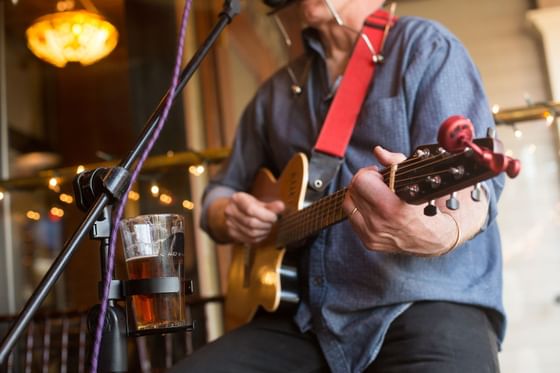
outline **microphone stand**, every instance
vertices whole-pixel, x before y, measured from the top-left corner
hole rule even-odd
[[[121,198],[128,185],[132,167],[142,154],[152,137],[164,108],[167,97],[171,94],[173,104],[215,42],[218,36],[240,11],[239,0],[225,0],[223,9],[216,24],[207,38],[191,59],[180,75],[178,85],[174,92],[167,92],[147,121],[134,147],[124,160],[115,168],[110,170],[104,180],[104,192],[98,196],[80,225],[67,242],[29,299],[3,339],[0,348],[0,364],[4,362],[15,344],[64,270],[76,249],[84,238],[94,225],[107,206],[112,202]]]

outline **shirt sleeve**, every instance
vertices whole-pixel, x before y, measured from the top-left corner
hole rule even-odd
[[[208,207],[218,198],[230,196],[236,192],[249,190],[258,170],[266,165],[267,160],[266,139],[266,132],[264,128],[264,105],[261,93],[256,95],[246,108],[243,113],[237,128],[235,137],[230,154],[218,173],[212,177],[203,194],[200,224],[202,229],[211,235],[208,224]]]
[[[450,33],[441,26],[433,22],[427,22],[416,31],[416,39],[413,44],[415,49],[410,63],[405,74],[405,94],[407,98],[408,111],[411,125],[411,145],[415,148],[422,144],[434,143],[440,126],[450,115],[462,115],[470,119],[475,129],[475,138],[487,136],[488,130],[496,128],[480,75],[465,47]],[[488,219],[483,229],[495,220],[497,213],[497,202],[504,186],[504,175],[500,174],[484,183],[484,188],[487,194],[489,201]]]

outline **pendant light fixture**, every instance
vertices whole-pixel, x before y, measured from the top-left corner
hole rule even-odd
[[[116,28],[101,15],[89,0],[79,0],[86,9],[74,10],[74,0],[63,0],[57,2],[57,12],[45,15],[35,20],[31,26],[26,30],[26,35],[29,49],[39,58],[58,67],[63,67],[69,62],[77,62],[83,65],[89,65],[107,56],[117,46],[118,34]]]

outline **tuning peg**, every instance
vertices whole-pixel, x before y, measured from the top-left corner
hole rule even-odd
[[[471,198],[473,201],[480,202],[481,198],[481,184],[479,183],[477,183],[474,188],[471,192]]]
[[[437,208],[435,204],[435,200],[431,200],[428,204],[424,209],[424,214],[427,216],[435,216],[437,213]]]
[[[447,208],[451,210],[457,210],[459,207],[459,201],[457,198],[457,193],[455,192],[453,192],[450,196],[446,203]]]
[[[519,173],[521,169],[521,164],[519,160],[511,158],[512,157],[506,157],[507,161],[506,174],[511,178],[515,178]]]

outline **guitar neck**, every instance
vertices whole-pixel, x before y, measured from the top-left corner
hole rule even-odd
[[[486,156],[478,155],[470,148],[466,148],[462,151],[455,153],[447,152],[437,145],[426,145],[418,148],[411,157],[394,167],[386,168],[380,171],[384,181],[399,198],[408,203],[415,204],[425,203],[495,176],[506,169],[508,162],[515,162],[493,151],[499,141],[491,138],[475,139],[471,146],[486,149]],[[316,234],[321,230],[345,219],[346,215],[342,209],[342,205],[348,188],[343,188],[329,195],[298,211],[289,212],[279,220],[275,228],[276,234],[275,239],[277,247],[284,247]],[[515,176],[519,170],[518,164],[512,163],[512,172]],[[490,162],[485,158],[496,157]]]
[[[334,193],[320,199],[314,203],[298,211],[285,215],[278,221],[276,242],[278,247],[286,246],[300,241],[317,233],[321,230],[345,219],[346,215],[343,210],[342,207],[347,188],[338,190]]]

